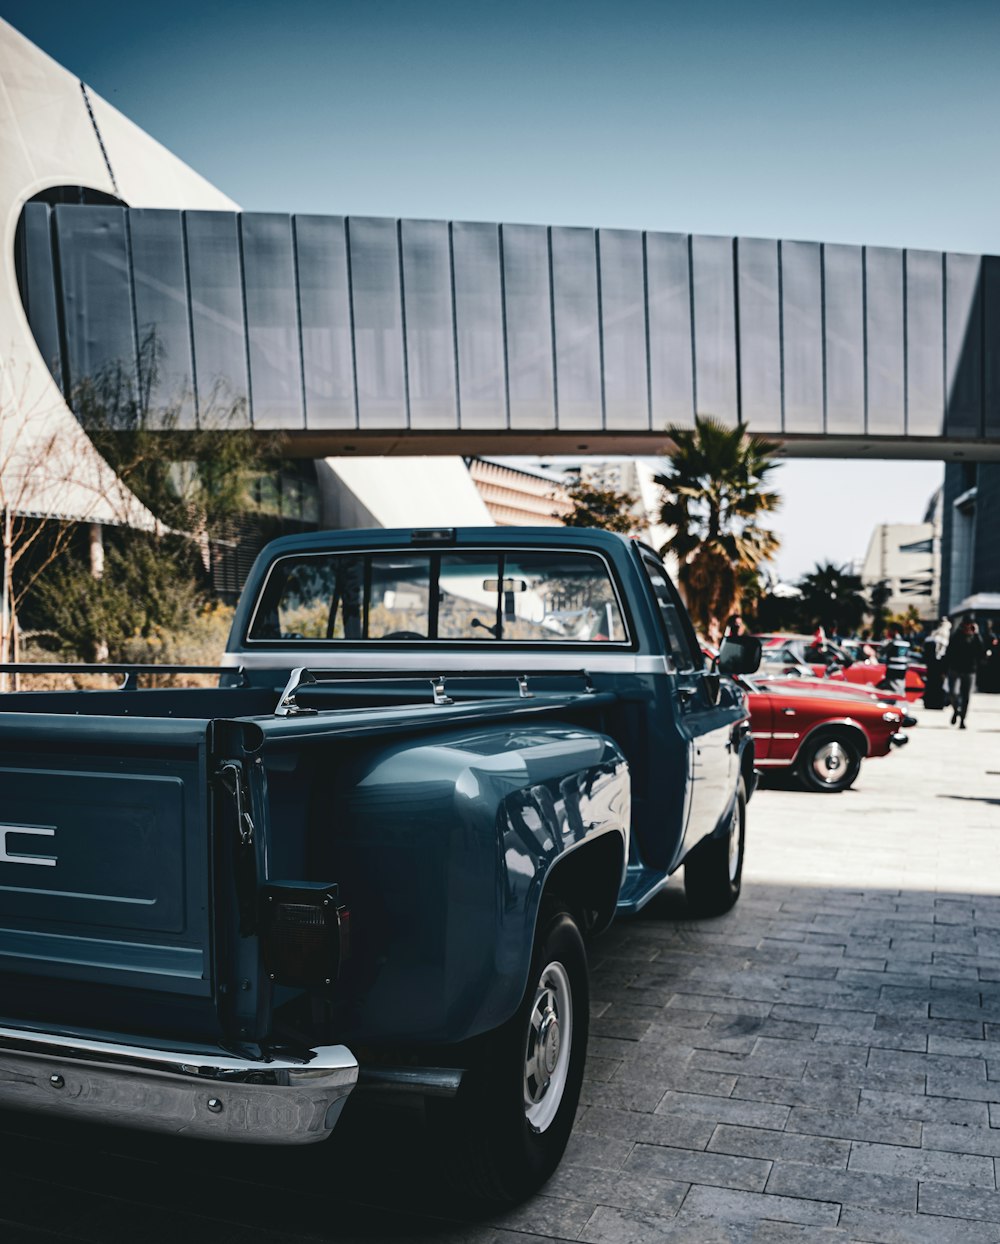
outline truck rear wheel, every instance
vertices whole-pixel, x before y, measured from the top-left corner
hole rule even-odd
[[[686,857],[684,864],[684,883],[687,900],[694,913],[703,916],[721,915],[733,907],[740,895],[745,845],[746,817],[746,791],[744,782],[741,777],[727,830],[724,834],[704,840]]]
[[[526,994],[514,1018],[489,1038],[466,1072],[456,1101],[433,1103],[439,1125],[449,1121],[448,1141],[465,1185],[477,1200],[505,1204],[520,1200],[537,1189],[555,1171],[565,1149],[576,1112],[584,1070],[588,1034],[589,986],[585,947],[575,920],[563,909],[551,909],[540,916]]]

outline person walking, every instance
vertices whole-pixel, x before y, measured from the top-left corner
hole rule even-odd
[[[975,687],[976,671],[985,651],[976,623],[967,617],[949,642],[945,660],[947,671],[948,695],[952,710],[951,725],[959,723],[961,730],[966,728],[965,722],[972,693]]]
[[[890,629],[889,636],[883,645],[881,655],[886,667],[886,674],[879,686],[898,694],[904,694],[910,644],[903,637],[899,627],[894,626]]]
[[[939,710],[944,708],[946,703],[945,682],[946,670],[945,659],[947,650],[951,637],[951,621],[946,617],[941,619],[937,627],[930,634],[924,644],[924,653],[926,672],[923,700],[925,708]]]

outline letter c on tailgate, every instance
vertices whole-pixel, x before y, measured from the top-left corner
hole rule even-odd
[[[42,836],[54,836],[56,831],[54,827],[43,827],[6,824],[0,826],[0,863],[24,864],[44,866],[55,866],[57,862],[56,857],[21,854],[12,854],[8,851],[7,834]]]

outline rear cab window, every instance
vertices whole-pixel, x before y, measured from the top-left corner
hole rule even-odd
[[[485,644],[631,644],[622,606],[607,562],[600,554],[575,550],[498,550],[450,549],[439,551],[386,551],[294,554],[278,559],[270,569],[248,631],[247,642],[272,644],[367,643],[412,641]]]

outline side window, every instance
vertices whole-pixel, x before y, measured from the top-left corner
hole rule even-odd
[[[662,565],[644,556],[642,560],[644,568],[656,598],[667,635],[669,650],[681,671],[704,668],[703,654],[694,646],[694,637],[688,633],[690,629],[681,613],[680,603]]]

